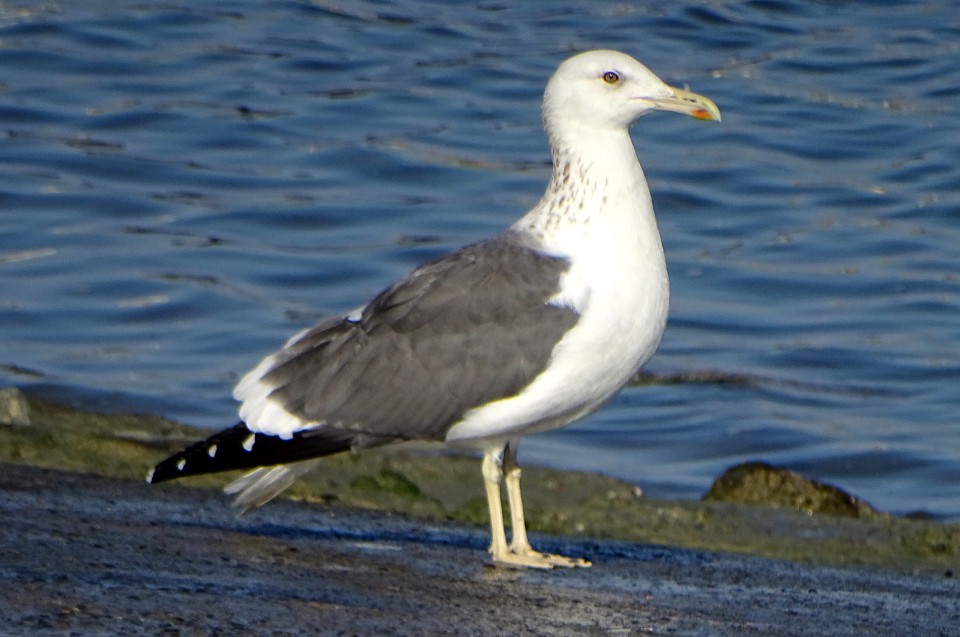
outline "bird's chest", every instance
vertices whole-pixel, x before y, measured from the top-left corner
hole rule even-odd
[[[581,318],[554,350],[554,362],[572,373],[578,384],[575,392],[585,392],[580,401],[589,404],[605,400],[622,386],[653,354],[659,343],[666,323],[669,301],[669,286],[664,258],[658,235],[653,231],[630,236],[611,235],[602,242],[603,250],[597,247],[572,255],[571,266],[560,282],[560,290],[551,302],[564,305],[577,311]]]
[[[551,190],[538,207],[516,225],[544,252],[566,258],[570,265],[550,303],[573,309],[581,318],[557,345],[553,352],[551,372],[584,382],[589,395],[581,397],[584,404],[606,398],[626,382],[652,355],[658,345],[665,326],[669,301],[669,288],[664,255],[650,197],[641,169],[634,158],[629,162],[616,162],[601,153],[589,158],[570,159],[570,173],[579,177],[568,182],[558,178],[560,186]],[[585,391],[577,387],[575,394]]]

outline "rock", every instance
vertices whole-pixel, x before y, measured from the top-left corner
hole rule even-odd
[[[709,501],[732,502],[794,509],[809,514],[824,514],[858,518],[872,518],[883,515],[864,501],[831,485],[819,482],[796,472],[761,462],[749,462],[729,468],[714,483],[703,499]]]
[[[827,567],[651,544],[540,535],[537,542],[547,549],[590,556],[593,568],[533,573],[483,566],[488,537],[487,524],[473,526],[343,507],[330,508],[279,499],[257,514],[237,519],[218,490],[157,485],[11,464],[0,465],[0,635],[122,635],[126,637],[189,635],[482,635],[523,634],[543,636],[620,635],[827,637],[942,637],[959,634],[960,590],[955,554],[933,573],[899,573],[871,567]],[[841,519],[862,531],[869,522]],[[42,427],[41,417],[35,415],[34,428]]]
[[[27,426],[31,424],[30,420],[29,407],[26,398],[20,390],[13,387],[7,388],[0,388],[0,425],[17,426]]]

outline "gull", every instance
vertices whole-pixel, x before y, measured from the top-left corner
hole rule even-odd
[[[565,426],[600,408],[652,357],[661,339],[668,315],[669,286],[665,259],[648,186],[629,134],[630,125],[651,112],[668,111],[719,122],[718,106],[704,96],[667,85],[637,60],[617,51],[599,50],[578,54],[561,63],[546,85],[542,115],[552,154],[552,175],[544,195],[532,209],[497,236],[460,249],[421,266],[362,307],[299,332],[242,378],[234,390],[241,422],[162,461],[147,477],[152,482],[231,469],[255,469],[226,487],[242,510],[264,505],[327,454],[416,440],[438,441],[458,450],[480,452],[491,528],[490,556],[495,564],[540,568],[590,566],[588,560],[538,552],[529,543],[524,517],[517,452],[520,437]],[[510,510],[511,538],[507,543],[500,486],[504,485]]]

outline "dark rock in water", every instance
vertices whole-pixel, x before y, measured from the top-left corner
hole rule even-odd
[[[29,406],[26,398],[18,388],[0,388],[0,425],[26,426],[31,424],[30,419]]]
[[[783,508],[790,508],[809,514],[823,514],[859,518],[873,518],[884,515],[862,500],[831,485],[819,482],[796,472],[762,462],[749,462],[729,468],[714,482],[703,500],[762,505]]]

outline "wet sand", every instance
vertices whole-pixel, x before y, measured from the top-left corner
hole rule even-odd
[[[158,488],[136,482],[3,463],[0,467],[0,515],[4,521],[0,544],[0,572],[5,580],[0,597],[0,635],[582,635],[912,635],[957,635],[960,624],[960,580],[954,577],[900,574],[883,570],[799,565],[783,561],[644,544],[534,536],[543,548],[587,557],[596,563],[593,568],[561,571],[516,571],[485,566],[486,530],[481,526],[429,522],[403,516],[290,501],[275,502],[251,516],[235,518],[218,490],[182,487]]]

